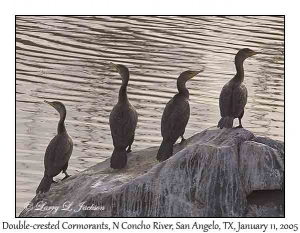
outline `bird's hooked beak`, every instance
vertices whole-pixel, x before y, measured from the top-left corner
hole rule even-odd
[[[51,102],[44,100],[44,102],[52,106],[53,107],[54,107],[52,103],[53,102]]]
[[[190,74],[189,79],[191,79],[197,75],[198,74],[204,71],[204,69],[197,71],[192,71]]]
[[[118,65],[111,62],[110,61],[110,66],[119,72],[119,66]]]
[[[251,50],[248,54],[249,58],[250,57],[254,55],[258,54],[258,52],[255,52]]]
[[[59,112],[59,109],[58,111],[57,106],[54,106],[56,105],[52,102],[46,101],[47,100],[43,101],[48,104],[54,108]]]
[[[56,107],[53,103],[54,102],[50,102],[45,100],[43,101],[48,104],[54,108],[58,111]]]

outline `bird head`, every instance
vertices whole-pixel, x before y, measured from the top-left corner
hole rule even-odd
[[[110,63],[113,68],[115,68],[117,72],[121,75],[123,82],[124,83],[126,83],[126,85],[129,79],[129,72],[128,68],[124,65],[119,64],[115,64],[111,62],[112,63]]]
[[[239,58],[237,59],[245,60],[247,58],[257,54],[257,53],[252,50],[248,48],[244,48],[244,49],[239,50],[237,54],[236,55],[236,59]]]
[[[66,109],[63,103],[58,101],[56,101],[50,102],[45,100],[44,102],[50,105],[56,109],[59,113],[60,114],[64,113],[66,110]]]
[[[181,80],[185,82],[191,79],[197,75],[198,74],[204,71],[205,70],[197,70],[199,71],[192,70],[189,70],[182,72],[179,77],[178,80]]]

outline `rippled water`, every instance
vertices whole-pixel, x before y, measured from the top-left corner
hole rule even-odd
[[[179,74],[188,69],[198,69],[205,68],[205,71],[186,84],[190,91],[191,116],[185,134],[188,137],[208,127],[216,125],[219,119],[218,99],[221,87],[235,75],[234,56],[238,49],[247,47],[262,53],[248,59],[245,63],[245,81],[249,95],[243,120],[244,127],[259,135],[283,140],[284,114],[284,18],[255,16],[251,17],[234,16],[228,17],[182,17],[174,16],[153,17],[149,16],[121,17],[72,17],[46,16],[33,17],[28,16],[16,18],[16,146],[17,214],[21,211],[25,203],[31,200],[43,175],[43,159],[45,150],[50,140],[56,133],[58,115],[55,110],[42,101],[47,100],[62,100],[67,108],[66,127],[74,142],[74,149],[69,164],[69,174],[74,174],[108,158],[113,149],[108,122],[110,112],[117,100],[121,80],[118,74],[109,67],[108,63],[113,62],[127,65],[131,72],[128,90],[130,100],[139,113],[139,118],[133,151],[161,144],[160,121],[165,104],[176,92],[176,80]]]

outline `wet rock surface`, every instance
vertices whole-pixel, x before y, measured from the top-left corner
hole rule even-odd
[[[250,132],[244,129],[222,129],[210,128],[188,139],[182,144],[175,144],[174,149],[174,156],[159,164],[155,159],[158,147],[154,147],[128,154],[128,165],[123,170],[112,170],[109,165],[109,159],[65,180],[53,185],[48,193],[36,195],[28,207],[21,212],[20,217],[140,217],[148,216],[167,217],[254,217],[283,217],[284,207],[283,175],[284,171],[284,147],[282,142],[262,137],[256,137]],[[269,194],[275,198],[267,198]]]

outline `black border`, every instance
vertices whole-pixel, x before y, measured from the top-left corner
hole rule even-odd
[[[36,218],[41,219],[44,217],[21,217],[17,216],[16,201],[17,203],[16,196],[16,173],[17,175],[16,166],[16,137],[17,131],[16,118],[17,120],[16,113],[16,101],[17,97],[16,88],[16,76],[17,52],[16,48],[17,22],[17,17],[24,17],[29,16],[27,17],[50,16],[72,17],[85,16],[106,16],[115,17],[138,16],[154,16],[152,17],[161,16],[183,16],[181,17],[188,16],[201,16],[205,17],[216,16],[259,16],[283,17],[284,20],[283,25],[284,37],[283,41],[284,45],[283,47],[284,51],[284,99],[284,111],[283,115],[284,125],[284,152],[285,150],[285,113],[286,115],[285,108],[285,97],[286,90],[285,76],[286,66],[285,68],[286,60],[285,56],[286,26],[286,14],[263,15],[259,14],[247,15],[232,15],[228,14],[214,15],[175,15],[171,14],[167,15],[71,15],[73,14],[67,15],[32,15],[22,14],[20,15],[15,15],[15,219],[32,219]],[[147,218],[145,219],[158,218],[164,218],[162,219],[171,218],[180,218],[178,219],[187,218],[191,218],[200,219],[204,218],[211,219],[225,218],[225,219],[229,218],[234,219],[244,219],[259,218],[274,219],[272,218],[279,219],[286,218],[286,205],[285,199],[286,201],[285,190],[285,177],[286,179],[285,170],[285,158],[284,161],[284,183],[283,187],[284,193],[284,217],[89,217],[89,219],[104,219],[108,218],[117,219],[129,219],[133,218],[136,219],[140,219]],[[77,218],[81,219],[83,217],[48,217],[44,219],[77,219]]]

